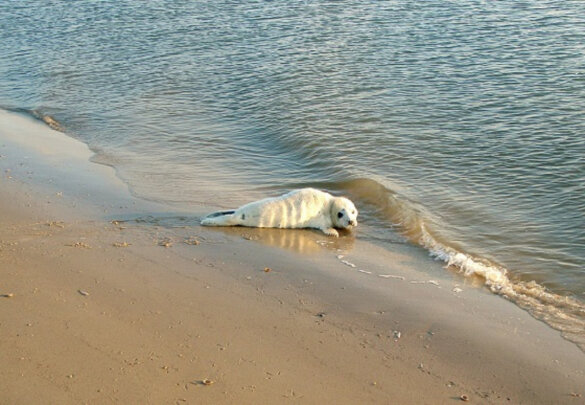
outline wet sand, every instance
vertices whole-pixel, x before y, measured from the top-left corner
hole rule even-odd
[[[0,117],[0,389],[2,404],[55,403],[214,403],[403,403],[444,404],[461,402],[526,404],[585,403],[585,354],[558,333],[509,302],[449,272],[413,247],[399,243],[391,248],[371,245],[348,233],[334,240],[312,231],[201,228],[198,217],[215,207],[172,207],[135,199],[115,176],[113,169],[88,162],[91,154],[84,145],[27,118],[6,114]]]

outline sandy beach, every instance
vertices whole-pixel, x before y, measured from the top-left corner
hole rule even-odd
[[[315,404],[445,404],[463,402],[489,404],[585,404],[585,353],[554,330],[511,303],[449,271],[412,246],[397,243],[394,250],[374,245],[347,233],[334,240],[310,230],[297,231],[201,228],[199,218],[216,207],[173,207],[134,198],[112,169],[90,162],[92,154],[85,145],[27,117],[3,112],[0,118],[0,390],[0,404],[58,403],[63,404],[225,404],[292,403]]]

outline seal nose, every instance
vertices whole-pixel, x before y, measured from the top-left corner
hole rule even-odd
[[[357,225],[357,221],[355,220],[350,220],[349,223],[350,226],[355,226]]]

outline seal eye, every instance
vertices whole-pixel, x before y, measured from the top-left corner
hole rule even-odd
[[[344,212],[339,212],[337,216],[339,217],[337,218],[342,218],[344,214],[342,213]]]

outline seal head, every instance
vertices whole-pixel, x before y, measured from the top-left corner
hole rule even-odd
[[[358,212],[354,204],[348,199],[344,197],[335,197],[332,203],[331,208],[331,217],[334,228],[345,229],[357,226],[357,218]]]

